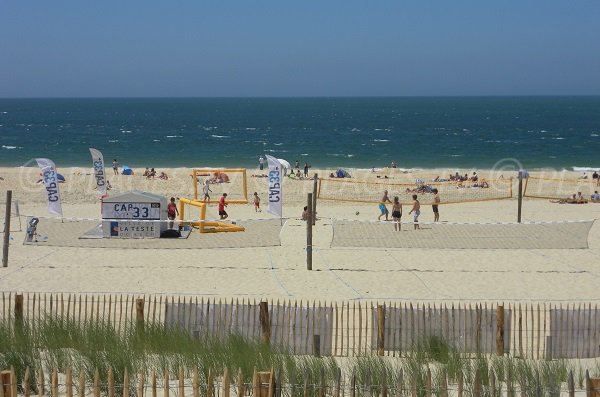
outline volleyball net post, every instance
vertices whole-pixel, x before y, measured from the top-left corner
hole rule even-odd
[[[517,222],[521,224],[522,214],[522,209],[523,189],[523,180],[524,178],[528,178],[529,174],[526,170],[519,170],[518,175],[518,205]]]
[[[5,220],[4,227],[3,246],[2,267],[8,267],[9,241],[10,243],[10,224],[11,216],[12,194],[12,190],[7,190],[6,195]]]

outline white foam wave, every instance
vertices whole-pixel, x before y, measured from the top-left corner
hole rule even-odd
[[[211,137],[216,138],[230,138],[230,136],[225,136],[221,135],[211,134]]]
[[[600,135],[595,133],[591,133],[590,136],[592,137],[596,137],[600,136]]]
[[[377,142],[389,142],[389,140],[387,139],[375,139],[372,141]]]
[[[178,135],[168,135],[164,137],[168,138],[181,138],[184,136]]]
[[[563,140],[566,138],[560,137],[554,137],[550,139],[557,140]]]
[[[119,142],[119,140],[108,140],[109,143],[115,143]]]
[[[600,166],[596,167],[584,166],[573,166],[572,169],[573,171],[578,172],[594,172],[592,171],[600,170]]]
[[[2,148],[9,150],[17,149],[19,147],[15,146],[7,145],[2,145]]]

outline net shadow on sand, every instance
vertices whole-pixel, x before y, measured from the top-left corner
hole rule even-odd
[[[25,245],[37,245],[63,247],[96,248],[149,249],[194,249],[262,247],[277,246],[281,245],[280,234],[282,228],[280,219],[238,221],[237,224],[246,227],[244,232],[199,233],[196,229],[192,231],[187,238],[131,238],[127,239],[111,238],[98,238],[98,230],[100,222],[96,220],[64,220],[49,218],[40,219],[37,229],[37,242],[24,242]]]
[[[532,223],[462,224],[441,223],[433,224],[422,224],[420,230],[414,230],[412,223],[402,224],[402,232],[395,231],[393,222],[365,222],[346,220],[334,220],[333,225],[334,230],[331,247],[398,248],[461,249],[588,249],[588,234],[594,222],[590,221]]]

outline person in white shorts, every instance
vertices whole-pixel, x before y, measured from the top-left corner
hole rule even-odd
[[[413,213],[414,224],[414,228],[415,230],[420,229],[418,222],[418,218],[420,214],[420,203],[416,194],[412,195],[413,200],[414,200],[412,209],[410,210],[409,214]]]

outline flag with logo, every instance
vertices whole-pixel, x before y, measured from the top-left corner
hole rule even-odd
[[[42,179],[46,192],[48,203],[48,209],[50,214],[62,217],[62,211],[58,174],[54,162],[49,159],[43,158],[39,158],[35,160],[42,172]]]
[[[266,154],[269,172],[268,177],[268,205],[267,212],[277,216],[282,217],[282,186],[283,178],[282,165],[276,158]]]
[[[95,182],[97,191],[100,197],[105,197],[107,193],[107,189],[105,169],[103,157],[102,153],[98,150],[93,148],[89,148],[92,157],[94,173]]]

